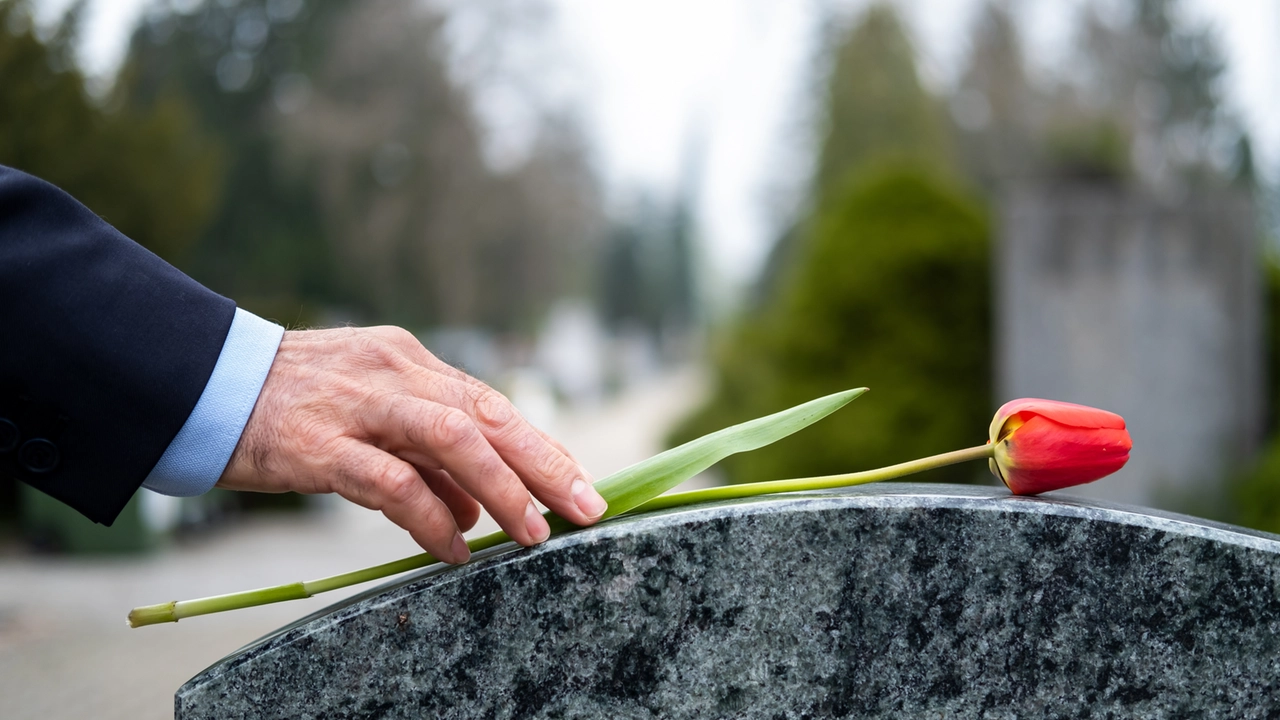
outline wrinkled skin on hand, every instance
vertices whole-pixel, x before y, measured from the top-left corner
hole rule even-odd
[[[590,524],[603,516],[607,504],[591,486],[592,478],[561,445],[526,422],[506,398],[484,384],[436,358],[408,332],[393,326],[286,332],[255,407],[218,486],[229,489],[265,492],[335,493],[366,508],[377,510],[408,532],[426,551],[446,562],[465,562],[470,556],[460,533],[475,524],[482,504],[510,537],[526,546],[546,540],[550,529],[531,500],[535,497],[560,516],[578,524]]]

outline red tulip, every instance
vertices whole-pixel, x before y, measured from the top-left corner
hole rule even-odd
[[[996,414],[990,429],[991,443],[995,445],[990,465],[992,471],[1016,495],[1032,495],[1090,482],[1117,471],[1128,461],[1131,441],[1123,418],[1111,412],[1075,404],[1039,399],[1018,399],[1006,403]]]

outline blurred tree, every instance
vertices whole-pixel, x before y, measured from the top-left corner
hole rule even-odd
[[[813,186],[813,215],[798,221],[772,255],[763,283],[763,302],[733,330],[716,354],[717,383],[713,399],[672,434],[673,443],[839,389],[867,385],[874,391],[850,409],[772,447],[723,463],[732,482],[852,471],[982,442],[990,407],[990,352],[987,223],[978,205],[947,181],[951,160],[940,107],[918,82],[912,50],[892,9],[876,5],[834,43]],[[965,480],[974,476],[972,467],[931,474],[934,479]]]
[[[1107,14],[1096,2],[1086,7],[1080,18],[1080,45],[1069,65],[1073,70],[1064,78],[1066,101],[1060,101],[1047,132],[1058,139],[1059,150],[1071,148],[1072,140],[1062,140],[1074,130],[1092,138],[1074,142],[1079,149],[1101,149],[1104,163],[1115,164],[1105,156],[1123,154],[1125,170],[1131,167],[1138,181],[1162,192],[1206,181],[1221,182],[1243,132],[1222,105],[1222,76],[1227,66],[1213,30],[1208,25],[1188,23],[1181,0],[1132,0]]]
[[[319,209],[345,273],[359,284],[359,294],[367,310],[379,318],[409,325],[476,322],[481,298],[477,249],[489,245],[483,204],[495,191],[482,157],[480,133],[465,92],[454,85],[447,72],[441,17],[403,2],[354,3],[340,15],[336,31],[326,35],[324,56],[308,73],[311,89],[306,111],[289,115],[279,121],[292,158],[307,167],[315,183]]]
[[[1027,77],[1020,36],[1009,7],[1009,0],[988,0],[980,11],[973,32],[968,60],[950,104],[958,135],[958,147],[964,171],[989,190],[1011,178],[1033,172],[1039,164],[1034,139],[1036,125],[1043,122],[1043,103]]]
[[[973,200],[927,171],[891,167],[870,170],[824,204],[814,221],[814,230],[771,308],[741,330],[719,360],[720,382],[714,402],[677,431],[679,440],[845,388],[868,385],[874,391],[853,406],[797,436],[760,451],[726,461],[725,468],[735,482],[860,470],[981,443],[990,414],[988,262],[988,226]],[[972,467],[960,467],[931,474],[932,479],[967,480],[975,474]]]
[[[818,61],[825,66],[815,74],[823,77],[816,131],[818,142],[807,207],[774,244],[750,303],[755,306],[770,303],[782,275],[790,266],[798,247],[805,242],[807,214],[830,193],[842,191],[849,176],[876,162],[904,162],[951,170],[954,163],[944,109],[921,84],[916,67],[914,50],[900,18],[892,5],[880,3],[851,18],[830,17],[822,24],[827,33]]]
[[[444,30],[447,17],[432,6],[391,1],[308,3],[302,0],[245,0],[240,3],[203,3],[188,12],[156,12],[135,34],[120,85],[129,105],[146,107],[166,92],[188,96],[206,128],[228,148],[229,168],[218,215],[190,259],[193,275],[251,308],[287,322],[322,319],[325,307],[339,307],[361,319],[410,325],[475,324],[499,331],[531,331],[552,301],[570,290],[573,274],[591,272],[584,259],[599,227],[599,203],[588,157],[576,126],[564,119],[548,118],[525,159],[498,173],[485,161],[481,123],[475,118],[470,91],[453,77]]]
[[[698,284],[696,278],[696,239],[697,227],[695,209],[698,205],[706,148],[705,139],[700,131],[690,135],[686,145],[681,182],[670,216],[669,229],[664,249],[664,281],[660,283],[659,294],[663,304],[662,320],[663,324],[662,335],[668,341],[687,336],[698,323],[701,307]]]
[[[1034,84],[1027,78],[1009,0],[989,0],[975,24],[968,63],[951,101],[967,172],[992,190],[994,177],[1054,174],[1086,179],[1129,180],[1164,193],[1205,181],[1219,182],[1238,169],[1242,130],[1221,104],[1221,78],[1226,65],[1213,31],[1206,25],[1189,22],[1180,0],[1128,0],[1123,3],[1087,3],[1079,16],[1076,47],[1061,67]]]
[[[642,257],[647,244],[644,238],[652,233],[653,220],[649,212],[615,223],[607,235],[601,254],[602,269],[600,275],[600,308],[603,321],[614,332],[634,327],[655,331],[659,318],[653,307],[652,279],[648,277]]]
[[[951,160],[944,115],[937,100],[922,87],[917,73],[914,51],[899,17],[889,4],[877,4],[868,9],[847,32],[835,36],[821,119],[821,142],[815,171],[815,199],[820,200],[828,193],[842,191],[849,175],[874,162],[887,159],[924,162],[932,167],[947,167]]]
[[[650,337],[658,348],[677,358],[686,358],[688,348],[683,345],[696,321],[697,303],[694,276],[694,224],[693,208],[696,203],[694,173],[687,178],[679,195],[671,201],[643,193],[631,204],[631,208],[617,217],[602,249],[599,296],[602,318],[613,333],[642,332]]]
[[[659,197],[650,193],[638,193],[626,211],[615,213],[613,227],[602,248],[598,296],[603,319],[611,332],[623,335],[641,330],[668,359],[685,360],[689,358],[692,335],[699,318],[699,301],[695,273],[696,219],[695,215],[706,149],[703,134],[697,129],[687,136],[679,185],[673,197]]]
[[[688,361],[694,353],[700,308],[695,272],[696,220],[695,214],[706,147],[701,132],[695,130],[687,136],[679,185],[674,195],[664,197],[649,193],[637,193],[625,210],[614,213],[613,223],[600,254],[599,286],[597,296],[602,318],[608,330],[626,344],[641,340],[659,357],[670,362]]]
[[[208,286],[233,298],[246,308],[286,323],[316,320],[319,306],[339,304],[352,295],[337,268],[305,169],[281,163],[281,140],[276,124],[281,114],[301,111],[306,105],[309,85],[306,70],[326,55],[324,39],[349,1],[338,0],[309,7],[299,0],[258,1],[239,3],[204,2],[184,12],[171,8],[156,9],[135,31],[116,86],[121,106],[147,109],[165,97],[180,96],[190,103],[204,132],[218,139],[226,154],[226,170],[214,219],[191,252],[183,258],[183,268]]]
[[[1088,85],[1097,95],[1097,104],[1125,109],[1134,124],[1149,123],[1162,130],[1177,130],[1180,125],[1190,124],[1203,134],[1219,118],[1220,90],[1218,81],[1225,69],[1225,62],[1212,32],[1207,26],[1189,26],[1179,19],[1183,17],[1181,0],[1133,0],[1119,22],[1109,23],[1101,17],[1099,8],[1093,4],[1083,16],[1083,40],[1089,61],[1084,67]]]
[[[62,187],[131,238],[171,261],[177,260],[203,230],[215,202],[219,170],[217,149],[196,131],[191,111],[178,97],[165,96],[146,109],[101,106],[89,96],[73,55],[84,3],[73,4],[44,42],[36,32],[27,3],[22,0],[0,0],[0,163],[21,169]]]
[[[285,321],[324,319],[319,311],[336,306],[360,319],[422,327],[435,324],[478,324],[497,330],[531,330],[554,297],[565,292],[570,272],[589,268],[578,259],[594,237],[599,205],[587,155],[573,123],[547,120],[526,159],[499,173],[485,161],[482,128],[474,113],[472,93],[453,76],[445,17],[435,6],[390,1],[245,0],[237,3],[203,2],[189,12],[159,11],[135,34],[122,82],[130,104],[145,106],[164,89],[190,96],[205,126],[227,146],[230,167],[217,220],[191,258],[192,274],[249,306]]]
[[[481,324],[495,329],[528,333],[535,329],[555,299],[565,296],[591,297],[604,228],[600,181],[593,170],[579,127],[568,118],[546,118],[525,160],[496,178],[494,192],[483,200],[492,223],[488,232],[493,239],[478,260],[482,276],[475,279],[481,290]]]

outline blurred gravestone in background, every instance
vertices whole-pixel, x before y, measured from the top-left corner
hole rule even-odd
[[[1097,405],[1124,415],[1134,435],[1133,461],[1114,481],[1081,489],[1085,494],[1215,516],[1229,514],[1227,481],[1255,456],[1266,427],[1261,232],[1253,202],[1253,170],[1248,140],[1222,102],[1223,55],[1210,28],[1191,22],[1173,0],[1134,0],[1117,9],[1088,5],[1080,17],[1074,68],[1050,84],[1030,82],[1007,4],[990,3],[979,21],[969,65],[952,105],[970,173],[988,188],[1000,219],[993,264],[997,400],[1031,395]]]
[[[1197,193],[1176,206],[1136,189],[1113,184],[1066,182],[1027,186],[1006,195],[995,258],[997,391],[1000,397],[1045,397],[1104,407],[1125,416],[1134,440],[1132,459],[1119,481],[1083,486],[1076,492],[1117,501],[1177,508],[1209,515],[1221,512],[1222,482],[1258,449],[1263,430],[1264,394],[1260,256],[1250,196],[1230,189]]]

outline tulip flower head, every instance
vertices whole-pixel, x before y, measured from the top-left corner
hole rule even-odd
[[[1019,399],[1008,402],[998,410],[990,428],[990,441],[994,446],[994,455],[990,462],[991,470],[1015,495],[1032,495],[1095,481],[1118,470],[1129,460],[1131,440],[1122,417],[1110,412],[1077,404],[1038,399]]]

